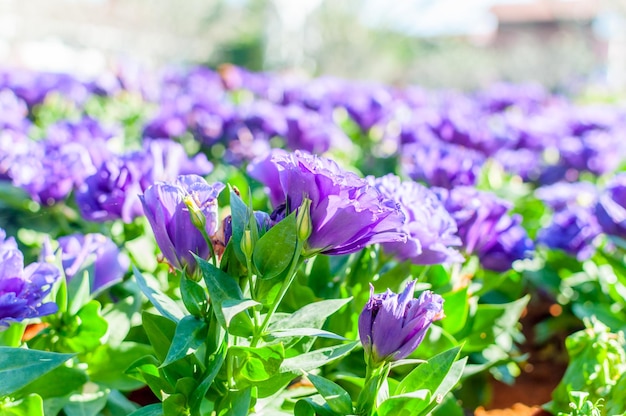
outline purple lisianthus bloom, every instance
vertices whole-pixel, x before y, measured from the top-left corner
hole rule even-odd
[[[528,257],[533,249],[534,245],[521,225],[521,217],[517,215],[509,215],[508,212],[511,207],[509,203],[488,192],[479,191],[472,187],[456,187],[449,191],[440,188],[436,190],[445,207],[455,220],[458,228],[458,234],[462,239],[464,253],[477,255],[485,268],[500,272],[510,269],[514,261]]]
[[[540,230],[537,237],[537,242],[543,244],[552,249],[559,249],[570,255],[575,256],[580,262],[591,257],[595,250],[593,243],[594,238],[602,231],[594,216],[590,210],[580,207],[569,207],[555,213],[551,223],[547,227]]]
[[[270,161],[275,166],[278,177],[272,176],[269,171],[262,177],[254,175],[260,171],[252,165],[249,171],[252,177],[260,181],[269,187],[277,187],[269,192],[273,195],[284,194],[283,205],[275,207],[287,214],[299,208],[305,197],[311,200],[310,212],[313,231],[305,247],[308,253],[319,253],[337,255],[355,252],[371,244],[406,241],[406,235],[401,231],[405,218],[398,206],[394,201],[382,195],[377,189],[355,174],[344,170],[331,160],[301,151],[290,153],[279,151],[272,154]]]
[[[142,215],[143,211],[138,196],[142,192],[141,181],[145,175],[144,163],[145,157],[138,153],[132,153],[128,155],[112,157],[100,166],[96,173],[88,177],[78,190],[76,194],[76,202],[83,217],[89,221],[102,222],[121,218],[124,222],[129,223],[135,218]]]
[[[573,206],[578,206],[589,207],[594,203],[597,197],[597,189],[591,182],[576,182],[572,183],[566,182],[557,182],[557,183],[540,187],[535,190],[535,196],[542,201],[554,211],[560,211]]]
[[[130,264],[128,257],[123,253],[119,249],[111,239],[101,234],[76,234],[60,237],[58,241],[61,254],[62,265],[67,279],[82,278],[78,273],[89,265],[89,261],[93,261],[93,273],[91,277],[90,292],[95,295],[115,284],[121,282]]]
[[[384,294],[374,294],[374,287],[370,286],[371,290],[370,297],[359,317],[358,325],[360,339],[365,351],[365,354],[374,365],[387,361],[399,360],[407,357],[419,346],[432,322],[442,317],[443,311],[443,300],[440,296],[429,291],[422,292],[418,299],[413,298],[415,281],[410,281],[401,294],[394,293],[388,289]]]
[[[457,229],[456,223],[433,192],[421,184],[411,181],[401,181],[399,177],[390,174],[380,178],[367,177],[369,181],[386,197],[392,199],[398,203],[406,218],[405,222],[400,230],[406,233],[408,237],[406,242],[389,242],[381,244],[385,252],[393,255],[401,261],[409,260],[415,264],[435,264],[457,262],[462,262],[463,258],[454,246],[461,246],[461,239],[456,235]]]
[[[146,216],[154,233],[157,243],[163,254],[171,266],[179,270],[185,270],[192,276],[197,266],[192,254],[207,258],[211,250],[202,233],[197,229],[192,220],[188,203],[193,203],[205,218],[205,233],[210,237],[216,233],[218,226],[217,198],[225,186],[221,183],[208,184],[205,179],[197,175],[180,175],[175,182],[158,182],[148,188],[140,198]]]
[[[626,173],[620,173],[613,178],[601,193],[595,206],[595,214],[603,232],[609,235],[616,236],[626,240]]]
[[[60,271],[52,265],[47,263],[33,263],[24,268],[23,255],[12,237],[7,239],[4,230],[0,230],[0,329],[8,327],[11,322],[19,322],[25,319],[35,318],[55,313],[59,309],[54,302],[43,302],[44,298],[48,295],[54,283],[60,276]]]
[[[477,151],[461,146],[434,141],[427,142],[429,143],[411,144],[402,147],[402,166],[405,173],[413,180],[423,181],[429,185],[449,189],[455,186],[474,185],[480,172],[480,168],[484,163],[485,157]]]
[[[293,150],[304,150],[316,154],[324,153],[334,146],[340,147],[349,146],[350,142],[348,138],[339,127],[330,120],[323,117],[318,113],[298,106],[293,105],[286,108],[285,112],[287,124],[287,127],[285,139],[288,147]]]

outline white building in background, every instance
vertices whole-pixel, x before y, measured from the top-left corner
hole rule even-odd
[[[215,32],[230,30],[227,22],[208,22],[218,1],[206,0],[160,0],[156,1],[138,0],[0,0],[0,63],[5,66],[25,67],[42,70],[79,72],[86,75],[99,73],[115,60],[127,58],[145,65],[158,65],[166,62],[203,61],[215,50]]]

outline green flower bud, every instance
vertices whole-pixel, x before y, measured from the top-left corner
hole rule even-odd
[[[300,241],[303,242],[307,241],[310,236],[312,232],[312,224],[311,220],[310,211],[311,200],[308,198],[304,198],[302,203],[298,210],[296,217],[297,232],[297,236]]]
[[[183,201],[188,208],[192,224],[201,231],[205,229],[206,225],[206,218],[204,214],[196,202],[191,194],[189,194],[184,197]]]
[[[247,259],[251,259],[252,258],[253,248],[253,244],[250,230],[245,230],[241,240],[240,243],[240,247],[243,253]]]

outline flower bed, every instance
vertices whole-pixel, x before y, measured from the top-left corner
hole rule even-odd
[[[462,415],[492,402],[502,383],[514,386],[547,361],[558,375],[542,404],[550,414],[623,414],[626,410],[625,294],[624,244],[626,211],[623,132],[626,125],[626,112],[618,106],[580,105],[535,86],[498,85],[472,94],[393,87],[326,78],[302,80],[225,66],[216,71],[197,67],[139,74],[126,70],[87,81],[64,75],[5,70],[0,78],[0,229],[0,277],[1,407],[6,414],[220,415],[279,414],[314,415]]]

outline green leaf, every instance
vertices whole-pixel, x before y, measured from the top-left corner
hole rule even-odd
[[[98,415],[99,413],[105,406],[107,401],[108,393],[105,391],[100,390],[93,393],[84,393],[72,395],[69,401],[63,408],[64,413],[68,416],[87,416]]]
[[[294,259],[295,252],[297,244],[296,223],[295,211],[272,227],[265,235],[258,240],[255,246],[252,258],[255,266],[261,278],[265,280],[274,278],[284,271]]]
[[[431,392],[425,389],[424,389],[397,396],[391,397],[381,403],[377,410],[377,414],[380,416],[415,416],[421,414],[420,412],[428,406],[432,399]]]
[[[301,328],[321,328],[328,317],[340,309],[353,299],[350,297],[345,299],[333,299],[312,303],[305,306],[288,316],[284,316],[271,323],[269,327],[271,331],[286,330]]]
[[[163,406],[160,402],[156,404],[153,404],[145,406],[133,412],[128,416],[163,416]]]
[[[68,283],[67,287],[68,295],[68,313],[71,315],[75,315],[85,304],[91,300],[91,289],[93,277],[95,273],[94,266],[95,255],[91,255],[87,261],[89,263],[86,267],[84,266],[80,269]]]
[[[188,315],[181,319],[177,324],[174,336],[166,357],[160,367],[166,366],[184,357],[190,353],[195,351],[204,341],[207,335],[208,330],[208,326],[206,322],[198,319],[192,315]]]
[[[218,416],[247,416],[249,413],[251,401],[251,395],[252,391],[251,387],[239,390],[230,390],[227,394],[222,403],[220,403],[220,408],[217,413]]]
[[[450,334],[454,334],[461,330],[465,325],[469,311],[468,290],[467,286],[456,291],[443,294],[442,296],[444,301],[446,317],[441,322],[444,329]]]
[[[356,347],[359,343],[358,340],[350,343],[333,346],[312,351],[285,359],[280,368],[280,372],[291,372],[300,375],[304,371],[308,372],[329,363],[346,355]]]
[[[185,315],[176,302],[163,293],[158,289],[150,286],[144,277],[134,265],[133,267],[133,273],[140,289],[158,311],[164,316],[172,321],[177,322]]]
[[[204,316],[208,310],[209,304],[209,300],[204,288],[197,283],[186,277],[182,272],[180,277],[181,281],[180,287],[182,300],[184,305],[191,315],[198,317]]]
[[[77,368],[72,368],[64,366],[60,366],[43,375],[16,392],[14,396],[26,396],[30,394],[36,394],[43,399],[66,396],[76,391],[88,381],[88,377],[84,370]]]
[[[402,395],[408,393],[424,389],[429,390],[432,394],[436,391],[450,370],[458,355],[461,348],[460,346],[456,346],[433,357],[425,363],[418,366],[405,377],[400,383],[395,391],[394,396]]]
[[[66,337],[63,341],[74,351],[80,353],[90,352],[102,345],[101,339],[106,335],[108,328],[108,322],[100,315],[101,307],[99,301],[93,300],[82,306],[76,315],[78,326],[76,331],[71,337]]]
[[[156,397],[162,398],[163,393],[170,394],[174,391],[173,387],[166,380],[162,378],[158,367],[159,362],[154,356],[146,356],[133,363],[125,372],[127,375],[147,384]]]
[[[324,401],[324,400],[319,394],[314,396],[305,398],[297,401],[294,408],[294,416],[336,416],[334,412],[330,408]]]
[[[139,359],[153,352],[153,350],[150,346],[143,344],[126,341],[117,346],[104,345],[96,350],[90,358],[88,370],[90,380],[94,382],[112,389],[124,391],[129,391],[140,388],[142,384],[126,374],[126,369]]]
[[[176,324],[170,320],[162,316],[152,314],[144,311],[142,314],[142,319],[143,327],[157,357],[161,362],[165,360],[171,345],[176,329]]]
[[[348,415],[353,414],[353,409],[351,397],[341,386],[323,377],[311,374],[307,374],[307,377],[315,387],[331,409],[336,413],[340,415]]]
[[[233,188],[230,188],[230,203],[231,213],[232,235],[231,234],[232,247],[237,258],[242,264],[246,264],[246,259],[240,247],[240,243],[250,217],[249,209],[239,196],[234,190]]]
[[[181,416],[189,414],[189,410],[187,404],[186,398],[183,394],[178,393],[168,396],[163,402],[163,407],[162,407],[164,415],[179,415]]]
[[[7,347],[0,347],[0,397],[8,395],[27,385],[62,364],[75,355],[72,354],[62,354],[35,350],[31,350]]]
[[[31,394],[25,397],[24,397],[19,400],[0,404],[0,414],[3,416],[44,416],[43,400],[38,394]]]
[[[341,336],[331,332],[319,329],[313,328],[295,328],[291,329],[282,329],[270,331],[268,335],[274,338],[301,337],[307,336],[308,337],[318,337],[336,339],[346,341],[347,339]]]
[[[200,380],[200,382],[189,398],[189,406],[192,412],[198,412],[202,403],[202,400],[219,372],[224,362],[227,351],[227,345],[224,341],[217,352],[209,357],[206,370]]]
[[[236,379],[242,379],[248,382],[254,383],[266,380],[279,373],[280,368],[283,361],[285,352],[282,344],[274,344],[261,347],[252,347],[234,346],[229,348],[228,353],[237,359],[238,364],[235,369],[234,375]]]
[[[431,410],[438,406],[455,386],[459,382],[468,359],[467,356],[462,359],[454,362],[442,381],[432,395],[435,400],[432,402],[423,414],[429,414]]]
[[[243,298],[241,290],[237,282],[230,276],[210,263],[198,257],[195,258],[199,266],[208,289],[215,314],[218,321],[223,328],[228,329],[231,319],[237,314],[257,304],[256,302]]]

